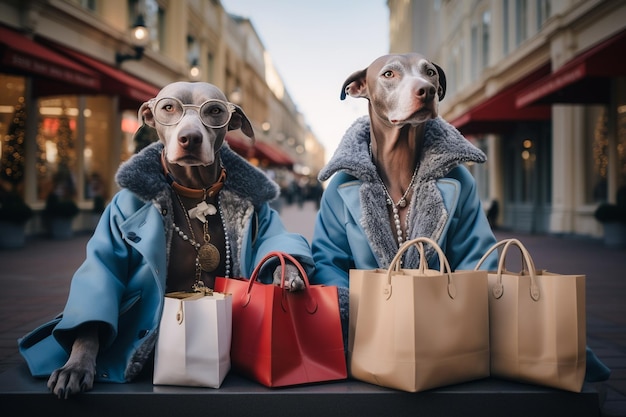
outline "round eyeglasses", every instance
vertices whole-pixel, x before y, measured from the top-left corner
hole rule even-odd
[[[167,98],[151,99],[149,103],[156,121],[163,125],[169,126],[178,124],[183,117],[188,108],[195,109],[204,125],[210,128],[221,128],[227,125],[236,109],[235,105],[231,103],[216,99],[209,99],[200,105],[188,104],[183,104],[179,99],[166,97]]]

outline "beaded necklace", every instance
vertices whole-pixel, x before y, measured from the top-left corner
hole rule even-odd
[[[394,203],[392,198],[382,179],[378,176],[386,195],[386,204],[392,208],[392,212],[396,233],[398,243],[398,247],[402,246],[404,239],[404,233],[402,230],[398,207],[403,208],[407,206],[407,197],[409,192],[413,187],[418,170],[419,165],[416,165],[409,184],[404,193],[397,203]],[[373,161],[371,146],[370,142],[369,148],[370,156]],[[409,215],[407,215],[406,225],[408,230]]]

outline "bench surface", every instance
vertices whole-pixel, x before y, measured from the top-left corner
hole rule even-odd
[[[46,388],[46,379],[32,378],[25,363],[0,374],[0,407],[3,415],[16,416],[20,415],[73,416],[167,416],[204,416],[208,415],[290,417],[325,416],[466,416],[470,415],[519,417],[590,416],[599,416],[599,396],[592,386],[585,384],[581,393],[576,393],[491,378],[415,393],[408,393],[351,380],[282,388],[267,388],[232,372],[228,375],[219,389],[152,385],[150,374],[146,373],[129,384],[97,383],[93,390],[66,401],[56,399]]]

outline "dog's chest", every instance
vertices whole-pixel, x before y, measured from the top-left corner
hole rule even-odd
[[[174,221],[175,225],[171,240],[166,288],[166,292],[177,291],[191,291],[194,284],[199,280],[212,289],[216,276],[224,276],[226,272],[225,261],[227,256],[223,223],[218,209],[214,214],[205,214],[206,223],[189,214],[189,210],[196,207],[200,200],[178,196],[173,193]],[[206,200],[207,205],[217,208],[217,198]]]

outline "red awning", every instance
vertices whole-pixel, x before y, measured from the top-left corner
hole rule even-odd
[[[244,158],[258,158],[261,164],[266,163],[267,165],[291,167],[294,165],[293,159],[286,153],[276,146],[269,143],[257,140],[253,144],[251,140],[247,140],[241,137],[236,132],[229,132],[226,136],[226,140],[232,150],[233,150]]]
[[[256,141],[255,144],[256,153],[255,154],[257,158],[267,160],[270,165],[284,166],[291,167],[294,165],[293,159],[286,153],[276,146],[265,142],[260,141]]]
[[[254,148],[251,140],[247,140],[241,137],[234,133],[228,133],[226,136],[226,140],[231,149],[237,153],[245,158],[250,157],[254,155]]]
[[[101,80],[97,73],[61,55],[21,34],[16,31],[0,26],[0,61],[2,65],[2,70],[19,74],[27,74],[62,82],[63,86],[56,85],[57,89],[66,92],[75,92],[85,89],[95,92],[101,88]]]
[[[120,96],[120,108],[125,109],[138,109],[140,104],[156,96],[160,89],[153,85],[145,82],[127,73],[98,60],[71,49],[55,44],[50,44],[54,49],[71,58],[76,60],[102,74],[102,93],[116,94]]]
[[[531,83],[548,74],[550,70],[549,64],[546,64],[486,100],[454,120],[450,122],[464,134],[498,133],[502,133],[514,128],[516,122],[529,121],[549,120],[551,116],[551,110],[549,106],[539,106],[520,109],[516,107],[515,100],[517,93]]]
[[[534,104],[558,103],[583,104],[597,104],[608,103],[610,99],[611,78],[626,76],[626,61],[623,56],[626,49],[626,30],[586,50],[554,72],[529,86],[518,93],[516,99],[516,106],[520,108]]]

